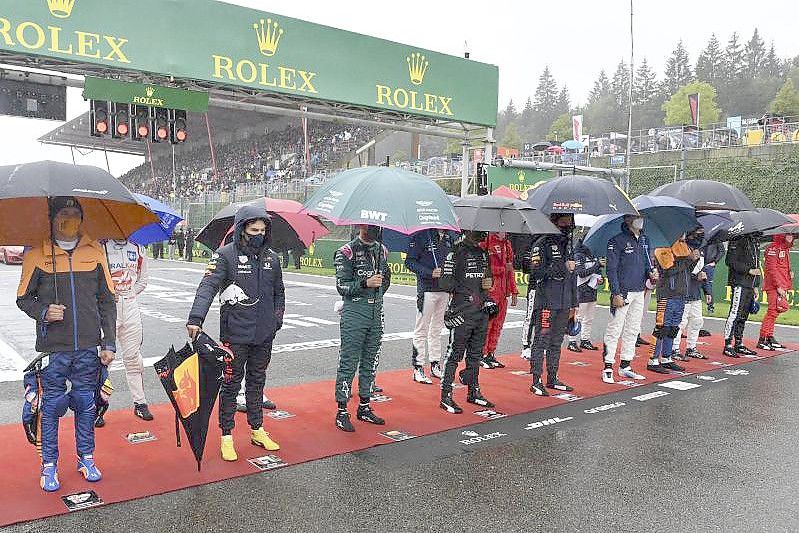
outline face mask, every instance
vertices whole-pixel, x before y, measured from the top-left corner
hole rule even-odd
[[[639,231],[643,229],[644,223],[643,219],[638,218],[640,219],[634,219],[632,223],[632,227],[637,230],[639,230]]]
[[[64,219],[57,220],[56,229],[57,231],[62,234],[68,239],[72,239],[77,236],[80,228],[81,222],[80,218],[68,218]]]
[[[568,235],[572,228],[571,227],[571,226],[566,225],[568,226],[558,226],[559,229],[563,235]]]
[[[369,239],[369,241],[374,241],[378,239],[380,233],[380,229],[379,227],[370,225],[371,226],[367,226],[366,233],[367,239]]]
[[[785,240],[786,243],[788,244],[792,244],[794,240],[794,236],[792,235],[786,235]]]
[[[252,235],[247,233],[247,242],[248,246],[254,249],[259,249],[263,247],[265,242],[265,236],[261,234]]]

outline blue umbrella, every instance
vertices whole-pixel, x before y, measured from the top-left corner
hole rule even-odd
[[[568,150],[582,150],[584,146],[582,142],[577,140],[567,140],[561,144],[561,147]]]
[[[700,225],[696,218],[694,208],[685,202],[670,197],[641,195],[633,199],[632,203],[644,218],[644,232],[649,239],[651,248],[671,246],[681,235],[690,231]],[[606,255],[608,241],[617,235],[621,230],[621,224],[624,215],[612,214],[601,216],[585,237],[584,243],[597,257]]]
[[[144,195],[133,193],[136,198],[158,216],[160,222],[148,225],[138,230],[130,236],[129,240],[141,245],[147,245],[152,243],[165,241],[170,239],[176,225],[184,219],[177,214],[171,207],[157,200]]]
[[[713,212],[700,212],[697,218],[700,225],[704,228],[705,236],[705,242],[711,242],[718,236],[724,235],[722,233],[733,225],[732,219],[729,211],[717,211]]]

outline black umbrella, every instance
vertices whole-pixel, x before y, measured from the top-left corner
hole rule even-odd
[[[729,240],[744,235],[762,232],[787,224],[794,222],[791,218],[780,212],[772,209],[764,208],[759,208],[752,211],[743,211],[729,213],[733,224],[728,228],[720,233],[721,240]]]
[[[199,472],[207,435],[209,420],[221,385],[226,357],[233,357],[202,331],[192,345],[188,344],[176,352],[173,346],[164,358],[155,363],[154,367],[169,398],[176,412],[176,431],[177,445],[180,446],[179,422],[182,424],[197,463]]]
[[[109,173],[97,167],[69,164],[50,161],[43,161],[18,165],[0,166],[0,244],[37,246],[50,237],[50,224],[48,218],[48,197],[72,196],[77,198],[84,213],[83,232],[94,239],[125,239],[141,227],[159,222],[159,218],[149,209],[138,201],[126,187]]]
[[[500,232],[523,234],[559,234],[559,229],[549,219],[546,215],[534,209],[527,203],[514,199],[485,195],[462,198],[456,201],[453,206],[462,230]]]
[[[564,176],[541,182],[528,191],[527,203],[546,214],[557,213],[580,213],[598,216],[608,214],[625,214],[638,215],[637,211],[626,194],[611,181],[602,178],[580,175]]]
[[[530,147],[531,151],[544,151],[552,145],[550,142],[546,141],[539,141]]]
[[[740,211],[755,210],[754,206],[745,194],[733,185],[710,180],[681,180],[658,187],[649,194],[653,195],[670,196],[681,200],[700,210],[719,210]]]

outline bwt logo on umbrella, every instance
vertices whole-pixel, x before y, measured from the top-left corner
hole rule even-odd
[[[378,221],[385,222],[387,217],[387,213],[378,211],[368,210],[361,210],[360,219],[366,219]]]

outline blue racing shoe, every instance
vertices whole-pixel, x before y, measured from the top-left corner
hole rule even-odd
[[[51,463],[42,464],[40,480],[40,485],[43,490],[49,492],[53,492],[60,489],[60,483],[58,479],[56,464]]]
[[[78,458],[78,463],[77,468],[80,473],[82,473],[86,480],[90,482],[96,482],[102,480],[102,475],[95,463],[92,455],[85,455]]]

